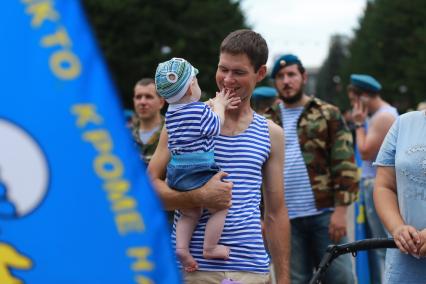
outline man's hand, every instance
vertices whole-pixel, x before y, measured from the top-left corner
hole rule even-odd
[[[19,254],[13,247],[8,244],[0,243],[0,283],[5,284],[20,284],[24,282],[16,278],[10,273],[9,268],[24,269],[29,269],[32,267],[32,263],[30,259],[24,256]]]
[[[222,179],[229,175],[224,172],[219,172],[210,179],[204,186],[199,189],[199,192],[201,200],[201,205],[205,208],[210,208],[220,210],[229,208],[232,204],[231,200],[232,196],[232,191],[233,183],[228,181],[223,181]]]
[[[355,124],[363,124],[365,121],[368,115],[368,110],[366,106],[359,97],[355,102],[353,106],[352,114],[352,118]]]
[[[331,240],[335,243],[338,243],[341,239],[343,237],[347,235],[347,224],[346,215],[347,207],[345,206],[337,206],[331,216],[329,227],[329,236]]]

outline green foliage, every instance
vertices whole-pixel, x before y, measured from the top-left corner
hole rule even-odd
[[[83,0],[84,6],[108,65],[122,98],[123,104],[127,107],[131,107],[134,83],[143,77],[153,77],[158,63],[174,57],[183,57],[192,63],[200,72],[198,76],[200,87],[209,95],[213,95],[216,89],[215,77],[220,43],[227,34],[234,30],[247,27],[238,1],[226,0],[206,0],[202,1],[182,0],[169,1],[163,0]]]
[[[340,72],[348,56],[347,46],[348,38],[341,35],[334,35],[331,40],[328,56],[321,68],[318,75],[316,90],[316,95],[320,98],[324,100],[340,106],[342,108],[347,108],[345,97],[345,89],[342,84],[342,80]]]
[[[356,31],[355,37],[350,45],[350,57],[342,71],[343,76],[347,80],[350,73],[367,73],[377,78],[383,85],[382,97],[394,104],[403,111],[409,108],[414,108],[417,103],[424,100],[426,92],[426,84],[424,84],[424,75],[426,71],[426,6],[423,0],[377,0],[368,2],[364,16],[360,21],[360,26]]]

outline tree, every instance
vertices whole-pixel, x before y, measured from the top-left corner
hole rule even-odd
[[[383,85],[382,96],[394,104],[401,110],[411,108],[424,99],[426,92],[426,85],[423,78],[426,71],[426,7],[423,0],[406,1],[402,0],[376,0],[367,2],[366,10],[349,48],[350,56],[343,72],[346,78],[352,73],[367,73],[377,78]]]
[[[154,77],[156,67],[159,63],[174,57],[183,57],[192,63],[201,72],[197,75],[201,89],[211,96],[216,91],[215,75],[220,44],[223,39],[230,31],[246,27],[245,20],[238,1],[226,0],[206,0],[202,1],[180,0],[171,1],[163,0],[84,0],[83,3],[98,40],[123,102],[126,107],[131,107],[134,83],[143,77]]]
[[[317,96],[327,101],[338,105],[342,108],[345,104],[345,100],[343,99],[345,95],[345,89],[343,85],[342,86],[341,72],[343,65],[348,56],[348,47],[349,37],[342,35],[335,35],[331,37],[330,46],[327,58],[321,67],[318,76],[316,91]]]

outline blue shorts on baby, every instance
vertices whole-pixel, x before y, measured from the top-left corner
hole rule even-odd
[[[173,155],[167,167],[167,184],[173,189],[180,191],[188,191],[199,188],[209,181],[214,175],[220,171],[220,169],[216,164],[214,160],[214,151],[209,152],[193,153],[186,153],[177,155]]]

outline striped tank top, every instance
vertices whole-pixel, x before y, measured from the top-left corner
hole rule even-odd
[[[221,135],[215,138],[215,160],[222,170],[229,174],[226,180],[233,182],[232,197],[232,206],[229,208],[224,227],[219,243],[231,247],[230,257],[227,261],[218,259],[210,260],[202,258],[205,226],[210,215],[205,209],[193,234],[190,245],[191,253],[198,263],[200,271],[248,271],[258,273],[268,273],[269,258],[265,250],[261,232],[260,215],[259,207],[261,198],[262,168],[270,153],[270,144],[269,131],[266,119],[254,112],[253,121],[243,133],[235,136],[229,136]],[[175,220],[172,235],[172,241],[175,246],[175,225],[180,213],[176,209]]]
[[[280,103],[281,114],[285,136],[285,147],[284,178],[285,197],[288,210],[289,218],[292,219],[299,217],[303,217],[316,215],[320,213],[315,206],[315,201],[307,169],[300,146],[299,139],[297,131],[298,121],[303,111],[304,107],[290,108],[286,108]]]

